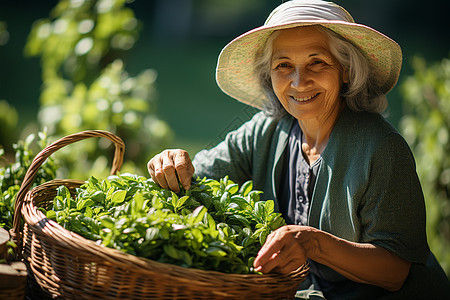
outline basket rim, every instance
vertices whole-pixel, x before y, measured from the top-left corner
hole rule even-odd
[[[123,163],[123,160],[125,144],[121,138],[110,132],[103,130],[87,130],[69,135],[61,138],[44,148],[36,155],[26,173],[16,197],[13,220],[13,227],[10,231],[10,234],[14,242],[19,242],[22,238],[22,233],[20,229],[22,213],[22,207],[24,202],[25,196],[31,188],[36,175],[39,169],[46,160],[55,152],[62,148],[79,141],[91,138],[97,137],[97,138],[101,137],[109,139],[114,144],[115,148],[111,170],[111,174],[116,174],[120,169]]]
[[[34,233],[38,232],[68,247],[74,248],[79,251],[83,251],[86,255],[91,254],[115,264],[120,263],[125,268],[134,267],[138,267],[144,271],[149,271],[155,274],[155,269],[160,270],[172,269],[176,274],[189,273],[196,273],[205,276],[213,276],[232,278],[264,280],[299,280],[308,273],[309,267],[307,263],[301,266],[296,270],[286,274],[266,273],[268,274],[247,274],[227,273],[214,270],[207,270],[190,267],[190,268],[168,263],[161,262],[147,258],[138,256],[99,244],[63,227],[55,221],[47,218],[38,208],[34,203],[33,195],[42,190],[58,185],[65,184],[71,184],[80,185],[85,182],[81,180],[63,179],[55,179],[35,187],[26,193],[22,212],[25,223],[30,226]],[[166,275],[158,272],[159,276]],[[193,277],[186,280],[193,281]],[[31,214],[35,214],[32,218]]]

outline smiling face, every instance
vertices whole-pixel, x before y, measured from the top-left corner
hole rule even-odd
[[[342,67],[329,50],[327,35],[313,27],[299,27],[295,28],[282,30],[274,40],[271,64],[271,76],[272,86],[276,96],[285,109],[289,113],[300,121],[304,121],[314,119],[320,122],[335,118],[339,115],[340,109],[344,104],[340,97],[341,84],[346,81],[343,77]]]

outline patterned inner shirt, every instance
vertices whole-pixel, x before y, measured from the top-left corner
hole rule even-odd
[[[308,225],[308,220],[309,208],[315,184],[316,178],[322,159],[320,156],[310,167],[302,152],[302,132],[298,123],[296,121],[290,132],[285,162],[285,172],[281,182],[281,188],[278,195],[280,207],[280,210],[288,225]]]

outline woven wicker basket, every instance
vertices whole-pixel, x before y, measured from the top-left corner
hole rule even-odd
[[[115,144],[115,152],[111,174],[115,174],[122,166],[124,147],[122,140],[109,132],[101,131],[85,131],[62,138],[44,149],[36,156],[25,177],[17,198],[14,225],[11,234],[14,240],[23,240],[22,255],[39,286],[54,297],[85,299],[99,298],[104,299],[239,299],[262,299],[292,298],[295,293],[297,285],[304,280],[308,271],[306,265],[287,275],[278,275],[274,274],[260,275],[254,274],[248,275],[232,274],[188,268],[158,262],[138,257],[99,245],[65,229],[54,221],[47,219],[38,207],[48,208],[56,194],[56,188],[61,185],[66,185],[72,193],[84,182],[79,180],[52,180],[29,191],[34,178],[40,166],[52,153],[69,144],[91,137],[106,137]],[[20,213],[23,214],[25,224],[22,237],[20,230]]]
[[[21,262],[16,262],[8,263],[8,251],[7,242],[11,239],[8,231],[0,227],[0,259],[5,261],[0,264],[0,299],[5,300],[15,300],[24,299],[25,295],[27,280],[27,271],[25,265]]]

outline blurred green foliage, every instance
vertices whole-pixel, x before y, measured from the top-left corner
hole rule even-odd
[[[450,278],[450,150],[450,59],[444,59],[438,63],[427,65],[425,59],[416,56],[413,61],[414,74],[408,77],[401,86],[403,95],[406,114],[400,124],[401,130],[411,147],[417,162],[417,169],[425,195],[427,211],[427,233],[430,246]]]
[[[124,5],[131,1],[122,0],[61,0],[50,13],[50,18],[36,21],[32,27],[28,42],[25,48],[25,53],[29,55],[40,55],[44,80],[58,79],[65,75],[75,83],[93,81],[105,66],[114,60],[118,52],[131,49],[138,38],[139,24],[132,10]],[[47,104],[53,100],[44,97],[43,104]]]
[[[60,0],[47,19],[39,20],[33,24],[24,53],[29,56],[40,56],[42,69],[42,89],[38,119],[41,125],[47,127],[50,135],[63,136],[87,129],[107,130],[121,137],[124,141],[126,146],[124,170],[135,173],[145,173],[147,160],[162,149],[171,138],[172,132],[168,125],[156,117],[156,93],[154,85],[157,76],[155,71],[150,69],[144,70],[135,77],[131,76],[126,72],[123,57],[126,51],[133,47],[137,39],[140,25],[132,10],[125,5],[130,1],[120,0]],[[105,176],[108,171],[107,165],[112,155],[109,151],[110,144],[104,141],[88,140],[61,150],[55,154],[62,163],[64,177],[84,179],[86,175]]]
[[[15,108],[11,105],[5,100],[1,99],[0,102],[0,140],[3,145],[2,146],[4,150],[2,151],[10,151],[12,144],[15,140],[17,132],[16,128],[18,123],[18,114]],[[0,21],[0,46],[4,46],[8,42],[9,38],[9,33],[7,29],[7,25],[5,21]]]
[[[13,220],[16,196],[25,177],[27,171],[31,165],[34,158],[37,153],[48,145],[48,137],[46,131],[40,131],[37,135],[31,134],[27,136],[24,140],[20,140],[13,145],[14,157],[14,162],[10,162],[10,160],[4,157],[5,152],[3,148],[0,148],[0,227],[10,230],[13,226]],[[51,156],[42,165],[37,172],[32,187],[42,184],[55,178],[58,164]]]
[[[0,140],[3,144],[2,146],[6,152],[10,152],[12,150],[10,145],[12,145],[16,140],[17,135],[18,115],[16,109],[5,100],[0,100]]]
[[[7,29],[7,25],[6,22],[2,21],[0,21],[0,46],[2,46],[6,44],[8,42],[9,38],[9,33]]]

